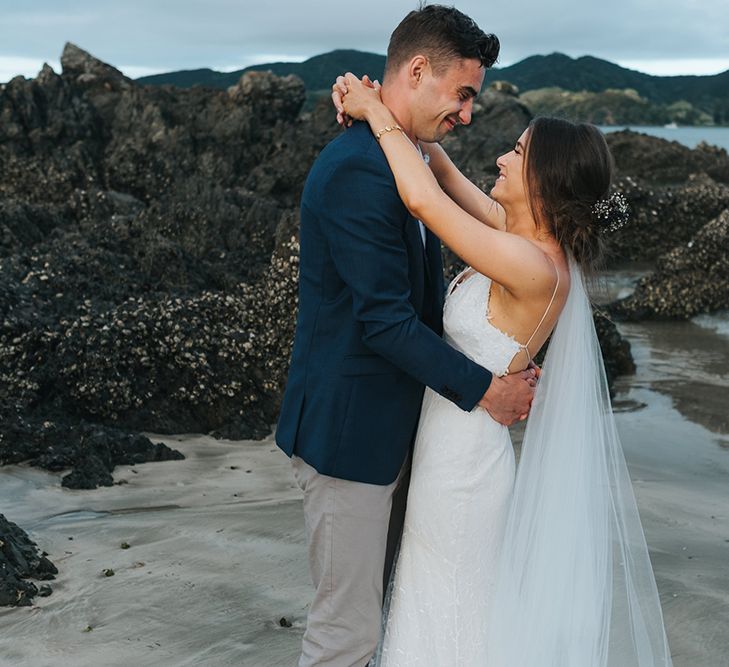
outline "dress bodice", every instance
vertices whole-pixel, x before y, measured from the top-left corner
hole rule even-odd
[[[499,376],[505,375],[514,356],[522,350],[522,346],[511,336],[492,325],[489,319],[489,300],[492,282],[490,278],[467,268],[451,282],[446,297],[443,316],[444,334],[446,342],[486,369]]]

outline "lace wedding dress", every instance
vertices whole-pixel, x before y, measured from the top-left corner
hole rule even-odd
[[[508,429],[493,420],[483,408],[468,413],[430,389],[426,388],[414,451],[404,530],[392,589],[380,664],[387,667],[486,665],[484,625],[515,474],[514,455]],[[489,323],[487,310],[491,281],[480,273],[463,273],[450,284],[444,310],[444,340],[496,375],[504,375],[521,345]]]
[[[525,434],[516,482],[514,457],[508,430],[478,407],[468,414],[430,389],[426,389],[414,451],[407,510],[400,550],[383,615],[384,635],[372,664],[381,667],[655,667],[672,665],[655,581],[612,411],[589,301],[579,267],[570,261],[570,293],[554,330]],[[487,320],[491,279],[474,272],[462,274],[450,284],[444,310],[445,341],[497,375],[505,374],[514,356],[524,347]]]

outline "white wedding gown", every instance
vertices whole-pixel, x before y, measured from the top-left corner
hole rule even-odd
[[[515,461],[509,431],[482,409],[466,412],[427,387],[415,444],[404,529],[392,589],[380,664],[387,667],[430,666],[482,666],[486,664],[485,631],[488,604],[515,474]],[[446,342],[498,376],[505,374],[512,360],[521,349],[516,341],[490,324],[487,311],[491,280],[479,273],[472,273],[456,286],[458,277],[450,285],[444,309],[444,337]]]
[[[655,580],[609,398],[602,359],[583,277],[577,264],[570,259],[570,290],[551,340],[524,437],[516,482],[514,455],[508,430],[479,407],[468,413],[426,388],[416,440],[402,542],[383,615],[384,633],[372,664],[381,667],[666,667],[672,666]],[[444,309],[444,340],[496,375],[503,375],[522,346],[488,321],[491,280],[477,272],[458,276],[450,285]]]

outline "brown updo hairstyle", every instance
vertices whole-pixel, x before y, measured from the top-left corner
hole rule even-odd
[[[545,225],[565,251],[569,251],[583,268],[589,272],[595,269],[603,254],[602,224],[592,210],[597,201],[608,197],[613,173],[613,159],[603,135],[594,125],[583,123],[576,124],[559,118],[537,117],[531,121],[526,154],[525,180],[529,204],[538,226]]]

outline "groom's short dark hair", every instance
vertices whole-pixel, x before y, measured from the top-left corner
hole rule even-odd
[[[386,72],[393,72],[416,55],[421,54],[427,57],[434,72],[438,75],[447,69],[455,59],[478,59],[484,68],[490,68],[498,57],[500,46],[498,38],[494,35],[484,33],[472,19],[453,7],[421,4],[418,9],[410,12],[401,22],[392,33],[387,52]]]

